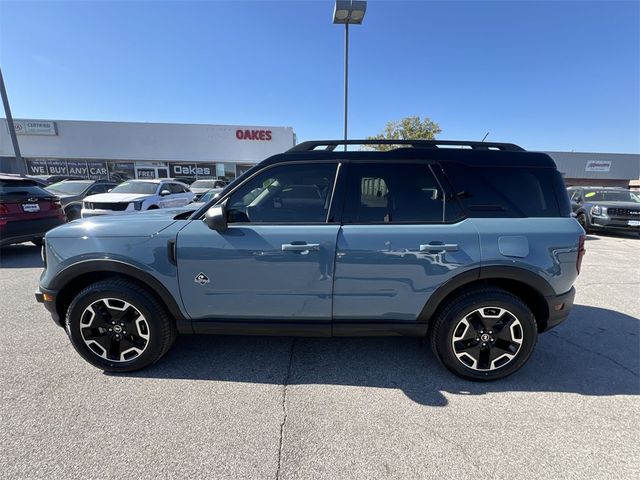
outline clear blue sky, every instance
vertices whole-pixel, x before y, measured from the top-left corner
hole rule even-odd
[[[342,137],[343,67],[343,27],[331,25],[333,1],[69,2],[0,1],[0,59],[15,118],[33,118],[293,126],[300,141],[315,138],[338,138]],[[386,121],[410,115],[429,116],[440,124],[443,138],[479,140],[490,130],[489,140],[516,142],[529,149],[624,152],[640,152],[640,1],[525,1],[448,1],[370,1],[363,26],[352,26],[350,76],[350,137],[363,137],[380,132]]]

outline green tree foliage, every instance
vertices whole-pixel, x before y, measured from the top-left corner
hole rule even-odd
[[[435,139],[438,134],[442,132],[438,124],[426,116],[422,121],[419,116],[408,116],[399,121],[391,121],[387,123],[382,133],[368,138],[368,140],[386,140],[405,139],[410,140],[421,139],[430,140]],[[393,145],[371,145],[367,148],[383,151],[387,151],[396,147]]]

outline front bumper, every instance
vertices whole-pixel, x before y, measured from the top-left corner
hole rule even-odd
[[[59,326],[63,326],[60,319],[56,306],[57,292],[49,290],[43,289],[41,286],[35,293],[35,298],[38,303],[42,303],[46,309],[51,315],[55,323]]]
[[[636,232],[640,232],[640,218],[636,219],[609,217],[599,217],[591,216],[591,227],[595,229],[612,230]],[[632,225],[628,224],[632,221]]]
[[[573,306],[576,291],[573,286],[569,291],[561,295],[545,297],[549,311],[548,319],[545,327],[542,331],[547,331],[555,327],[567,319]]]

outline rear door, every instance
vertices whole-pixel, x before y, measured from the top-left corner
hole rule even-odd
[[[290,163],[268,167],[245,181],[227,198],[228,228],[223,231],[213,231],[201,220],[194,220],[179,232],[177,240],[177,257],[179,280],[182,299],[196,331],[206,330],[206,323],[213,320],[264,322],[299,322],[307,325],[318,324],[330,331],[332,300],[333,266],[339,224],[332,222],[329,216],[333,189],[338,167],[336,162]]]
[[[342,227],[338,237],[335,270],[333,315],[334,333],[339,334],[341,326],[348,323],[401,323],[414,324],[430,296],[438,287],[456,275],[480,265],[479,234],[470,221],[464,219],[459,206],[445,188],[437,165],[422,163],[379,162],[359,163],[351,162],[349,169]]]

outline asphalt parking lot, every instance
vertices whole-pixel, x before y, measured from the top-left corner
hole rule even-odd
[[[107,375],[87,364],[73,350],[64,333],[33,298],[42,266],[38,249],[27,244],[0,249],[0,308],[2,313],[0,351],[0,478],[441,478],[552,478],[557,479],[640,478],[640,238],[605,235],[589,237],[583,271],[578,281],[575,309],[566,323],[541,337],[533,357],[521,371],[504,380],[483,385],[459,380],[439,365],[428,350],[413,338],[304,339],[247,337],[180,337],[172,349],[157,365],[136,374]]]

